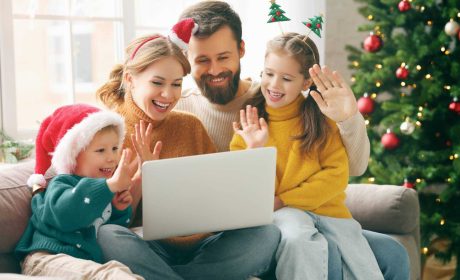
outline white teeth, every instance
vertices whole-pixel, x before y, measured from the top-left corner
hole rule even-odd
[[[215,78],[210,80],[212,81],[210,82],[218,83],[216,82],[220,82],[224,80],[224,78]]]
[[[269,93],[272,97],[276,98],[280,98],[285,95],[283,94],[278,92],[270,91],[269,89]]]
[[[101,170],[100,168],[101,172],[108,173],[112,172],[112,168],[101,168]]]
[[[167,109],[170,105],[172,103],[162,103],[158,101],[154,100],[153,103],[157,106],[162,108],[163,109]]]

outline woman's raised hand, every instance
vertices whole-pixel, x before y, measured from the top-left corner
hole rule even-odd
[[[233,128],[235,133],[241,136],[244,140],[248,148],[255,148],[264,146],[268,140],[268,126],[266,122],[263,118],[258,118],[257,108],[250,105],[246,105],[246,110],[240,109],[240,119],[241,129],[237,122],[233,122]]]
[[[153,140],[153,127],[151,123],[146,126],[145,122],[141,119],[140,123],[135,125],[135,134],[131,134],[131,139],[136,152],[142,163],[146,161],[159,159],[162,146],[162,141],[157,141],[152,152],[150,147]]]
[[[331,71],[326,65],[322,69],[316,64],[309,69],[309,74],[321,95],[315,91],[310,91],[310,94],[318,105],[321,112],[329,118],[336,122],[344,121],[355,115],[358,111],[356,99],[349,85],[345,82],[340,74],[335,71]]]

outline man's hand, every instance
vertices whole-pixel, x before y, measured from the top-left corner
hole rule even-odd
[[[117,192],[112,200],[112,203],[115,208],[121,211],[125,210],[132,202],[133,200],[133,198],[130,192],[126,190],[125,191],[119,192]]]
[[[341,75],[337,71],[332,72],[326,65],[322,69],[316,64],[311,68],[309,69],[309,73],[313,81],[321,95],[317,92],[310,90],[310,94],[318,105],[322,113],[335,122],[341,122],[347,120],[358,112],[356,99],[349,85],[345,83]]]
[[[241,129],[235,121],[233,124],[233,128],[235,133],[241,136],[244,140],[248,148],[255,148],[264,146],[268,140],[268,126],[266,122],[263,118],[258,118],[257,108],[247,105],[246,110],[240,110],[240,117]]]

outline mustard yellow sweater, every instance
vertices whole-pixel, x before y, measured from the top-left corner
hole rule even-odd
[[[329,120],[330,132],[326,144],[316,152],[308,155],[300,153],[300,140],[292,140],[292,136],[299,135],[301,131],[299,109],[304,97],[300,95],[294,102],[281,108],[274,108],[266,107],[269,118],[269,139],[266,146],[277,147],[276,185],[275,192],[286,206],[307,210],[319,215],[341,218],[350,218],[351,214],[345,204],[345,190],[348,180],[348,161],[346,152],[337,127],[333,121]],[[230,144],[230,150],[238,150],[247,148],[245,142],[239,135],[235,134]]]
[[[149,118],[134,102],[130,93],[125,96],[125,101],[115,110],[125,118],[126,130],[126,134],[124,142],[124,147],[128,147],[134,152],[133,146],[130,135],[135,133],[135,124],[139,124],[140,119],[153,124],[153,139],[151,146],[152,151],[157,140],[163,143],[160,155],[160,159],[172,158],[186,156],[196,155],[216,152],[216,149],[200,120],[190,113],[171,111],[163,121],[155,121]],[[185,249],[192,249],[193,245],[211,234],[197,234],[189,236],[172,238],[163,241],[169,245],[181,247]],[[133,226],[137,226],[142,224],[142,202],[141,200],[135,214]]]

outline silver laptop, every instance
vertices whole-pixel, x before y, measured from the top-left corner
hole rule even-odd
[[[273,212],[276,164],[276,148],[270,147],[185,157],[145,162],[142,167],[143,215],[143,239],[152,240],[198,233],[212,232],[256,226],[272,223]]]

